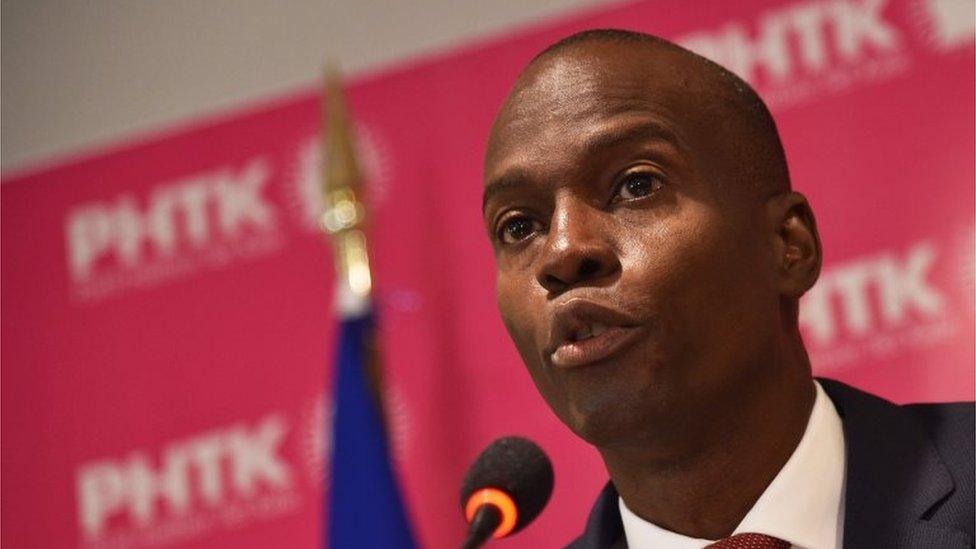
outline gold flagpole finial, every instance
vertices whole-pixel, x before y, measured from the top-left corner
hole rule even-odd
[[[323,190],[326,208],[322,217],[322,226],[331,236],[335,248],[337,269],[342,282],[356,299],[365,300],[370,296],[372,283],[364,226],[366,214],[364,206],[357,198],[357,191],[361,188],[362,176],[357,158],[354,133],[342,88],[339,72],[333,65],[325,71],[325,91],[322,111],[323,145],[322,158]]]

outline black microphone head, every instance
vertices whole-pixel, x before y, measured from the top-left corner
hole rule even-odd
[[[517,520],[512,532],[521,530],[539,515],[551,496],[554,482],[554,476],[551,462],[539,446],[525,438],[513,436],[496,439],[478,456],[466,474],[461,491],[461,509],[465,508],[472,494],[485,488],[495,488],[508,494],[514,501],[517,511]]]

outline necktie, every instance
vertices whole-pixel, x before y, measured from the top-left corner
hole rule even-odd
[[[741,533],[715,542],[708,545],[705,549],[788,549],[792,546],[790,543],[774,537],[762,534],[752,533]]]

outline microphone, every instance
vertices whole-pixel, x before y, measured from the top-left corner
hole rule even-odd
[[[495,440],[478,456],[468,471],[462,485],[460,503],[470,528],[461,549],[471,549],[482,545],[489,537],[500,538],[519,531],[537,517],[547,503],[553,489],[554,477],[551,462],[542,450],[533,442],[522,437],[510,436]]]

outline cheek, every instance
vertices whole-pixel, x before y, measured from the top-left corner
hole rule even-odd
[[[707,280],[717,269],[719,244],[714,229],[709,226],[707,213],[693,207],[683,208],[679,215],[672,215],[645,225],[626,227],[628,237],[622,245],[623,278],[621,282],[622,287],[638,289],[638,299],[644,298],[650,301],[643,305],[664,316],[663,320],[667,322],[669,316],[687,310]]]
[[[686,325],[703,321],[702,314],[712,307],[711,293],[728,273],[726,244],[719,221],[702,205],[688,202],[661,217],[641,225],[634,223],[625,228],[627,238],[621,243],[623,271],[621,286],[633,290],[631,298],[647,302],[639,304],[661,320],[668,331],[684,326],[683,331],[691,327]],[[668,338],[682,335],[669,333]]]
[[[545,348],[547,328],[545,321],[545,313],[546,301],[544,292],[533,279],[520,276],[507,276],[500,273],[496,280],[496,296],[502,321],[539,393],[560,418],[564,418],[565,400],[562,390],[542,362],[540,351]]]
[[[510,336],[523,359],[531,367],[535,360],[531,360],[534,354],[535,338],[542,312],[536,309],[532,281],[524,276],[515,276],[499,272],[496,281],[496,298],[501,318]]]
[[[698,204],[644,233],[640,244],[628,260],[636,283],[642,284],[666,332],[665,345],[669,356],[682,363],[676,374],[686,379],[681,385],[687,387],[704,383],[748,358],[766,332],[766,313],[776,313],[775,295],[769,291],[763,264],[757,254],[756,236],[729,218]]]

